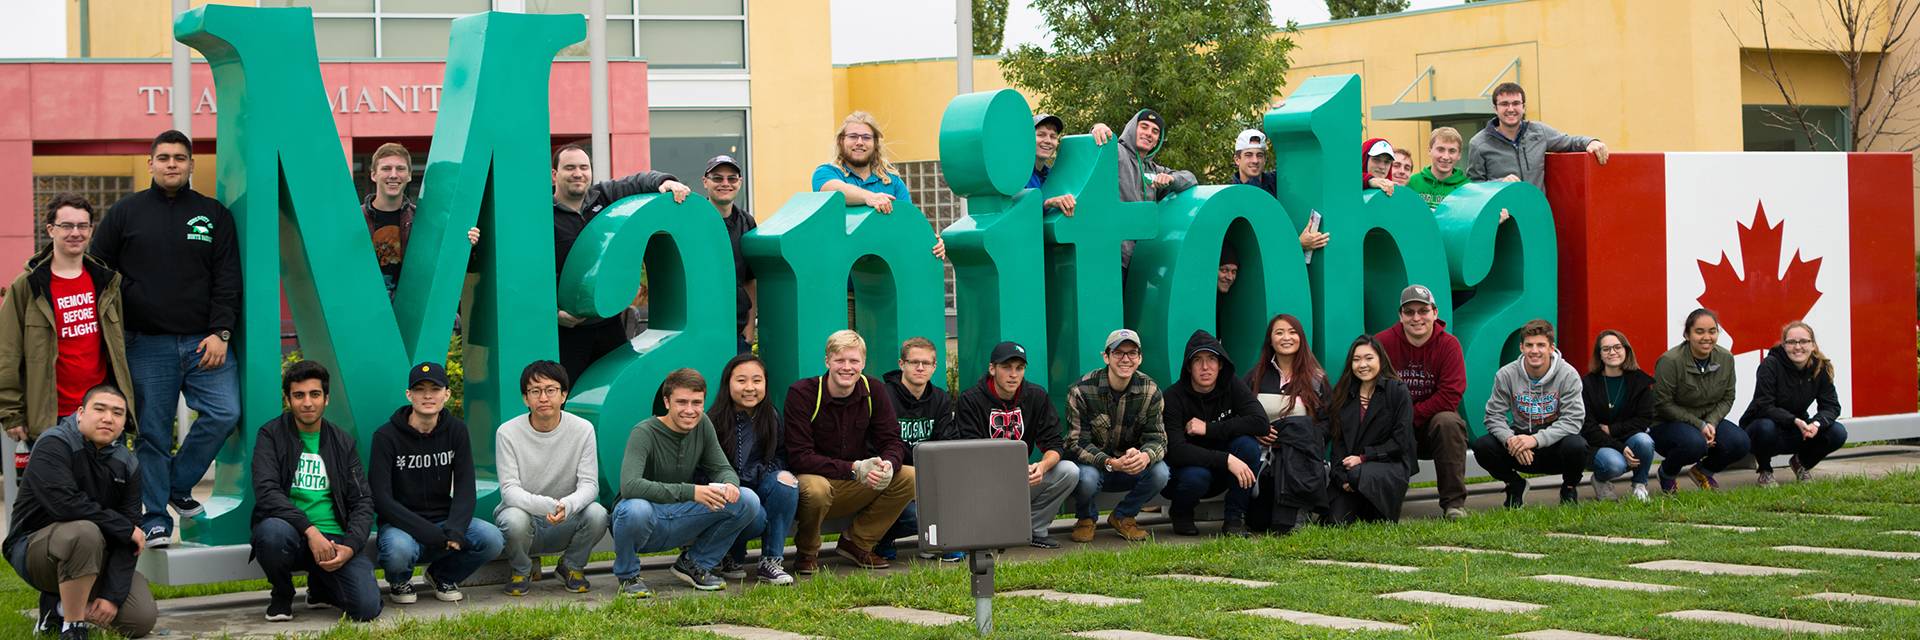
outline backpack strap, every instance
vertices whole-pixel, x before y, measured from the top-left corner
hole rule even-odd
[[[819,384],[813,411],[809,419],[810,422],[816,420],[820,411],[825,393],[825,373],[820,378],[820,384]],[[866,376],[863,374],[860,379],[861,386],[868,391],[869,395],[866,401],[866,406],[871,416],[872,410],[872,392]]]

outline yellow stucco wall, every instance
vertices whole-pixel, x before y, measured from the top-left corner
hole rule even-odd
[[[836,81],[836,121],[848,111],[863,110],[874,114],[883,129],[889,160],[896,162],[935,160],[938,155],[937,141],[940,118],[948,102],[957,95],[956,64],[953,58],[849,65],[835,70],[845,78]],[[974,63],[974,91],[999,90],[1008,86],[996,58],[980,58]]]
[[[809,173],[832,147],[833,127],[844,112],[837,110],[835,94],[836,76],[830,43],[831,19],[826,0],[749,0],[749,94],[751,106],[750,130],[753,175],[747,176],[756,217],[765,220],[794,192],[810,190]]]
[[[89,34],[91,58],[157,58],[170,57],[172,40],[171,2],[164,0],[90,0],[89,5],[89,21],[92,27]],[[80,0],[65,0],[67,16],[67,56],[80,58]],[[208,4],[221,4],[255,6],[258,0],[189,0],[190,6],[196,7]],[[189,54],[199,58],[198,53],[189,49]]]

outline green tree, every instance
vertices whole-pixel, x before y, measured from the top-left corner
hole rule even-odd
[[[1010,0],[973,0],[971,7],[973,52],[977,55],[996,55],[1001,52],[1004,42],[1004,30]]]
[[[1141,108],[1154,108],[1167,120],[1168,132],[1157,160],[1168,166],[1192,171],[1210,181],[1222,181],[1231,174],[1231,143],[1237,131],[1255,125],[1280,92],[1293,47],[1291,22],[1283,30],[1274,27],[1266,0],[1192,0],[1172,3],[1153,0],[1035,0],[1032,5],[1043,14],[1053,38],[1047,49],[1026,43],[1003,57],[1002,66],[1011,84],[1039,98],[1039,110],[1059,115],[1068,123],[1069,133],[1083,133],[1095,122],[1106,123],[1117,131]]]
[[[1342,19],[1395,13],[1407,10],[1410,5],[1410,0],[1325,0],[1331,19]],[[1465,0],[1470,3],[1475,0]]]

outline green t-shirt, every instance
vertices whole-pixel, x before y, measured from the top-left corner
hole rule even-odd
[[[336,517],[331,498],[330,482],[325,464],[319,453],[320,433],[301,432],[302,450],[290,490],[290,496],[294,505],[305,512],[312,525],[324,533],[336,535],[345,535]]]

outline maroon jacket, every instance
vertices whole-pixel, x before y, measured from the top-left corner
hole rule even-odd
[[[788,469],[797,474],[812,474],[832,479],[855,480],[851,464],[855,461],[877,456],[892,463],[896,469],[905,465],[906,447],[900,437],[900,427],[891,403],[886,397],[875,397],[875,391],[887,389],[882,381],[864,375],[851,394],[843,398],[835,398],[825,392],[822,377],[805,378],[790,386],[784,404]]]
[[[1463,350],[1457,338],[1446,332],[1444,322],[1436,319],[1433,334],[1425,344],[1416,348],[1409,344],[1399,323],[1375,336],[1387,353],[1387,357],[1407,387],[1414,404],[1414,422],[1424,427],[1436,413],[1458,411],[1467,384]]]

